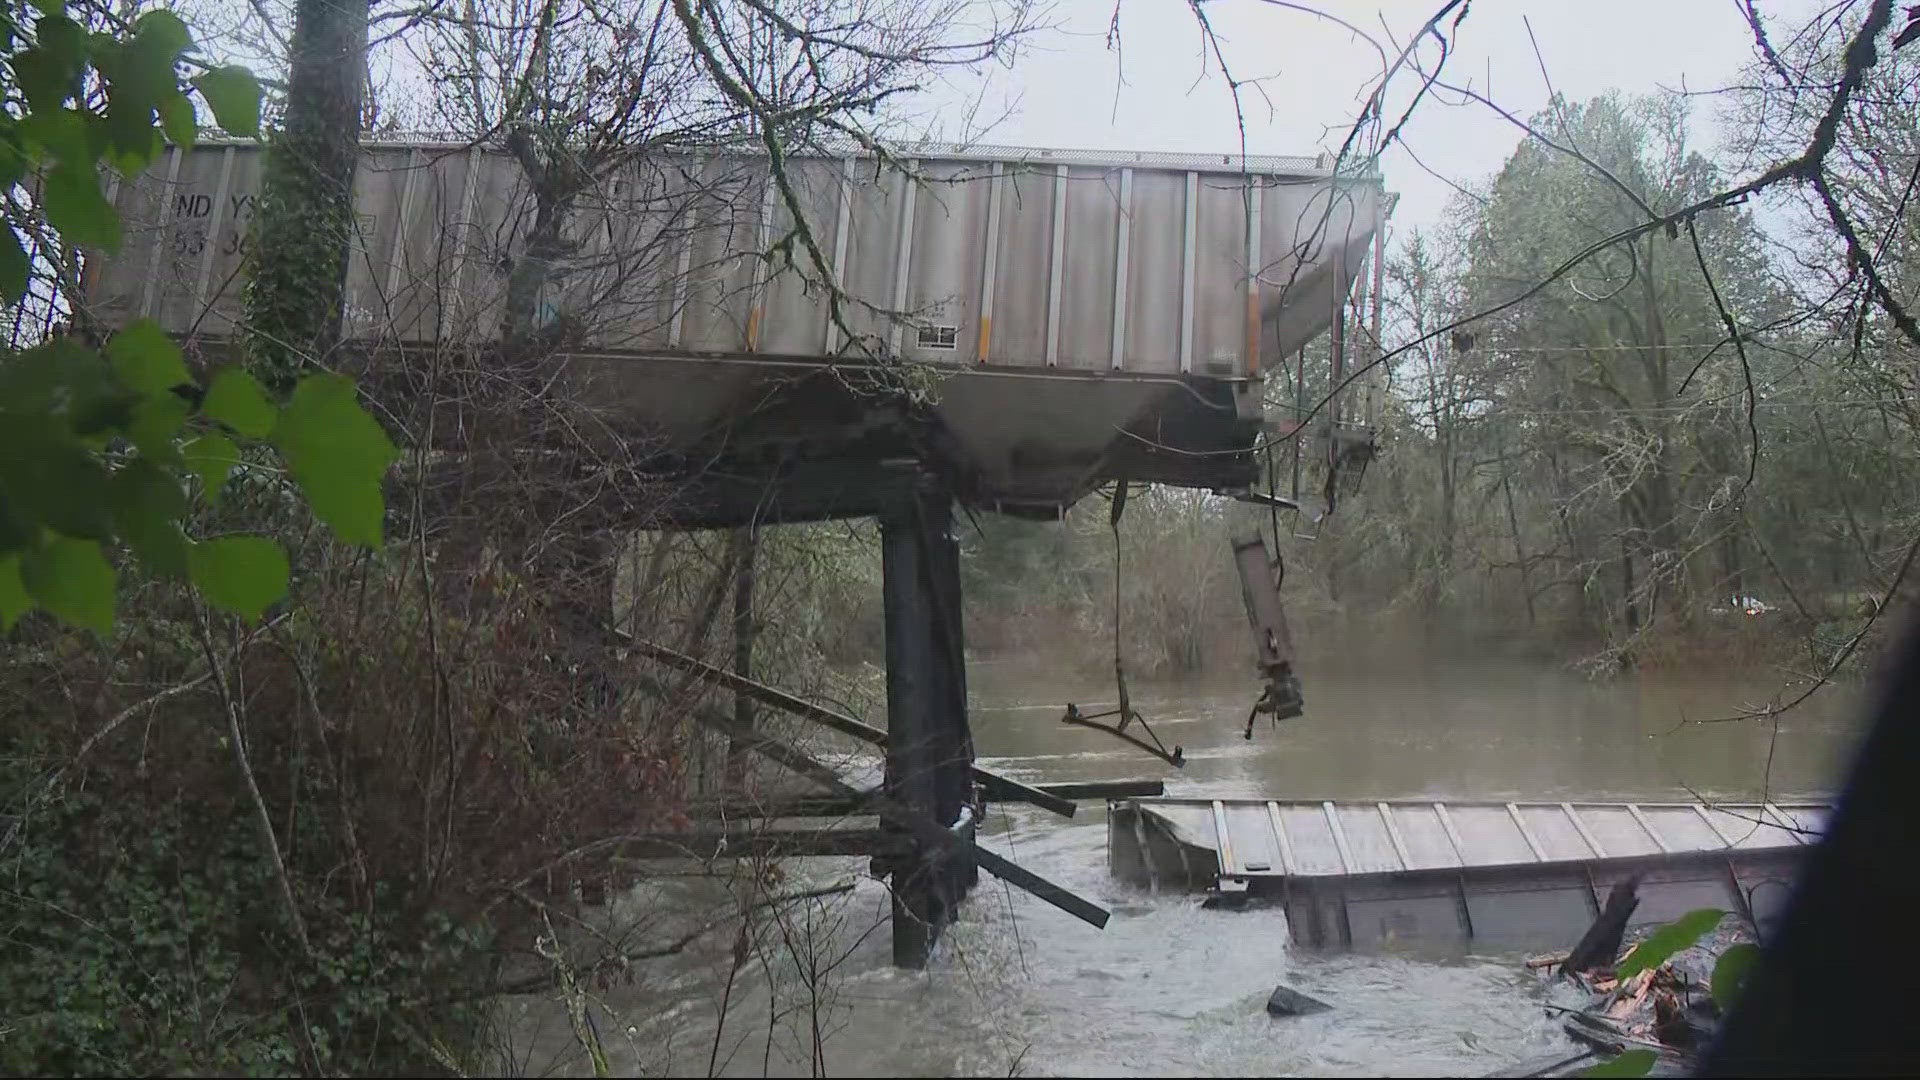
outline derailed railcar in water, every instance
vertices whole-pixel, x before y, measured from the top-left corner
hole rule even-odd
[[[1149,888],[1241,891],[1271,900],[1284,910],[1293,941],[1313,948],[1373,948],[1398,944],[1569,945],[1599,916],[1611,887],[1626,879],[1638,881],[1638,902],[1628,926],[1655,925],[1708,906],[1736,913],[1764,933],[1782,916],[1800,865],[1826,828],[1832,807],[1823,803],[1694,803],[1395,801],[1313,801],[1152,797],[1115,801],[1109,812],[1109,866],[1114,876]]]

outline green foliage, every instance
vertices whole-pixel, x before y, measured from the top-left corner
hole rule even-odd
[[[1692,911],[1673,922],[1660,927],[1638,944],[1618,966],[1618,978],[1624,980],[1643,971],[1656,968],[1681,951],[1697,943],[1701,937],[1713,930],[1727,914],[1721,909],[1705,908]]]
[[[20,575],[28,595],[40,605],[67,622],[104,634],[110,631],[113,622],[116,573],[102,555],[98,541],[56,536],[22,554]]]
[[[290,569],[285,553],[275,541],[255,536],[236,536],[206,540],[194,546],[190,556],[192,580],[210,602],[249,619],[258,618],[265,608],[281,599],[286,593]]]
[[[59,787],[19,821],[19,832],[7,849],[9,903],[0,904],[0,999],[8,1003],[0,1043],[0,1070],[10,1075],[336,1075],[373,1070],[399,1075],[424,1075],[441,1071],[409,1032],[468,1019],[448,1010],[425,1011],[413,1003],[432,997],[486,945],[484,937],[441,918],[407,919],[394,903],[378,905],[376,914],[348,909],[312,883],[300,886],[313,950],[306,956],[286,932],[272,864],[248,828],[206,826],[239,818],[233,806],[104,797],[79,784]],[[0,764],[0,792],[13,807],[24,790],[43,783],[11,748]]]
[[[103,635],[112,632],[117,575],[106,550],[121,543],[154,575],[191,580],[214,605],[251,619],[286,593],[287,559],[273,541],[258,537],[228,537],[196,544],[187,535],[195,504],[183,491],[185,476],[198,477],[201,505],[212,506],[255,442],[278,448],[317,516],[347,542],[379,544],[384,510],[380,481],[395,455],[392,442],[358,403],[352,383],[335,375],[309,375],[297,384],[283,409],[246,370],[227,368],[201,394],[178,345],[157,324],[143,320],[121,329],[97,351],[72,338],[56,338],[26,350],[0,352],[0,629],[34,606]],[[212,68],[183,83],[179,74],[195,49],[188,27],[169,10],[147,11],[121,33],[92,32],[65,14],[63,3],[46,0],[31,28],[10,22],[0,36],[0,91],[21,106],[0,115],[0,181],[10,185],[38,173],[45,219],[65,244],[114,250],[121,243],[121,219],[102,193],[102,164],[130,177],[153,164],[166,138],[189,145],[199,132],[189,92],[197,91],[222,127],[235,134],[258,134],[261,88],[243,67]],[[12,229],[0,230],[0,298],[17,305],[53,267],[30,259]]]
[[[0,556],[0,634],[9,631],[20,616],[31,608],[33,602],[26,590],[20,571],[20,557],[16,554]]]
[[[261,88],[253,74],[243,67],[229,66],[210,70],[192,80],[207,101],[221,127],[232,134],[253,137],[259,134]]]
[[[378,423],[359,406],[351,381],[323,373],[303,378],[274,425],[272,439],[306,494],[317,517],[329,524],[343,540],[376,547],[381,541],[384,505],[380,482],[397,453]]]
[[[1606,1061],[1583,1070],[1579,1075],[1587,1077],[1642,1077],[1648,1075],[1657,1059],[1655,1052],[1649,1049],[1632,1049],[1624,1052]]]
[[[263,438],[271,432],[275,423],[276,411],[257,381],[241,368],[226,368],[213,377],[202,405],[206,415],[225,424],[241,435],[250,438]]]
[[[202,503],[211,506],[246,454],[234,434],[253,442],[270,435],[317,515],[348,543],[379,544],[385,505],[379,482],[396,454],[390,440],[358,403],[351,381],[321,373],[302,379],[289,404],[281,409],[244,370],[228,369],[217,376],[196,413],[176,389],[193,384],[176,345],[150,322],[139,322],[114,336],[100,355],[66,339],[0,359],[0,555],[20,555],[20,578],[29,601],[68,621],[107,634],[112,629],[115,574],[101,555],[101,543],[119,540],[154,574],[191,579],[216,606],[250,618],[286,593],[287,561],[274,542],[260,537],[191,543],[182,529],[195,508],[182,489],[183,476],[197,476]],[[6,621],[17,618],[17,597],[7,598]]]
[[[1715,1003],[1723,1012],[1731,1009],[1743,989],[1760,957],[1760,947],[1753,943],[1739,943],[1729,947],[1718,958],[1711,976],[1710,993]]]

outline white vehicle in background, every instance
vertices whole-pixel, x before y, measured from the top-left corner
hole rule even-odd
[[[1740,614],[1752,617],[1758,617],[1778,610],[1775,606],[1757,598],[1749,596],[1731,596],[1709,609],[1710,613],[1717,615]]]

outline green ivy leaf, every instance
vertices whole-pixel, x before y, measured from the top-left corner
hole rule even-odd
[[[106,538],[112,529],[107,509],[108,475],[97,459],[49,416],[13,415],[0,425],[0,490],[4,490],[15,513],[28,522],[39,522],[74,537]]]
[[[20,568],[22,580],[30,597],[56,616],[74,625],[93,630],[104,636],[111,632],[115,605],[116,573],[103,557],[98,541],[56,536],[40,547],[28,551],[21,559]]]
[[[1720,909],[1706,908],[1691,911],[1674,922],[1660,927],[1640,942],[1618,966],[1617,975],[1622,981],[1645,970],[1656,968],[1680,951],[1693,945],[1704,935],[1714,929],[1727,913]]]
[[[1624,1052],[1609,1060],[1590,1067],[1578,1075],[1585,1077],[1644,1077],[1650,1072],[1657,1059],[1656,1053],[1649,1049],[1632,1049]]]
[[[196,115],[191,101],[182,93],[176,89],[163,93],[159,99],[157,109],[162,128],[168,140],[183,148],[190,148],[196,140],[198,129]]]
[[[17,130],[23,142],[29,147],[43,151],[57,162],[69,163],[80,169],[90,168],[95,159],[86,115],[67,107],[34,112],[20,121]]]
[[[0,557],[0,633],[9,632],[20,616],[32,608],[33,602],[26,589],[20,573],[20,556],[15,553]]]
[[[186,467],[201,479],[203,496],[209,504],[217,502],[229,476],[239,460],[239,450],[232,440],[224,435],[210,432],[188,442],[182,449]]]
[[[133,404],[125,435],[145,457],[170,467],[179,467],[183,461],[180,452],[173,440],[190,413],[189,404],[177,395],[169,394],[141,398]]]
[[[164,9],[154,9],[144,13],[133,21],[136,48],[151,51],[170,65],[192,47],[192,36],[186,24],[175,12]]]
[[[254,75],[244,67],[230,65],[210,70],[195,78],[193,83],[207,101],[219,126],[230,134],[252,137],[258,136],[262,90]]]
[[[160,132],[152,126],[152,114],[149,108],[144,115],[136,114],[131,121],[123,121],[123,112],[110,106],[108,115],[103,120],[107,137],[106,157],[111,167],[125,179],[132,179],[145,172],[164,151],[164,141]]]
[[[172,387],[193,382],[183,362],[181,350],[152,319],[139,319],[115,334],[106,344],[105,351],[115,371],[125,386],[143,396],[155,396],[169,393]]]
[[[178,523],[188,510],[187,499],[176,478],[146,459],[136,459],[113,475],[110,490],[115,525],[120,536],[149,568],[164,576],[185,578],[189,571],[187,541]]]
[[[111,251],[117,250],[121,241],[121,224],[117,213],[101,192],[97,174],[92,169],[83,169],[63,161],[47,172],[43,199],[48,222],[68,240],[78,244],[98,247]]]
[[[61,15],[48,15],[35,22],[35,47],[13,55],[12,62],[15,78],[31,112],[56,110],[79,90],[79,80],[86,60],[86,35],[77,23]]]
[[[3,490],[0,490],[0,554],[17,554],[36,540],[40,530],[35,524],[16,513],[15,508]]]
[[[1730,1010],[1750,976],[1760,957],[1760,947],[1753,943],[1740,943],[1728,947],[1717,960],[1710,979],[1710,994],[1723,1013]]]
[[[203,541],[191,549],[192,580],[210,603],[250,620],[257,619],[266,608],[286,596],[290,571],[287,557],[277,542],[261,536],[232,536]]]
[[[301,380],[273,430],[272,439],[306,495],[311,509],[343,541],[377,547],[381,542],[385,504],[380,481],[398,454],[382,427],[359,405],[353,381],[337,375],[315,374]]]
[[[25,177],[29,163],[30,149],[25,143],[20,133],[20,124],[0,125],[0,185],[9,188],[18,183]],[[4,36],[4,27],[0,24],[0,37]],[[4,51],[5,45],[0,43],[0,51]]]
[[[16,304],[25,296],[29,281],[29,262],[25,251],[11,226],[0,226],[0,300],[8,304]]]
[[[203,414],[227,425],[240,434],[249,438],[264,438],[272,431],[279,412],[268,399],[259,382],[241,367],[228,367],[219,372],[211,382],[202,405]]]

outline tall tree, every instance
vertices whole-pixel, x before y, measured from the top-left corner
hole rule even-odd
[[[348,259],[356,223],[353,200],[367,71],[369,8],[367,0],[296,0],[294,28],[289,43],[288,80],[282,126],[273,138],[258,214],[254,263],[247,298],[247,331],[251,357],[260,375],[274,383],[287,386],[301,369],[331,356],[341,338]]]

